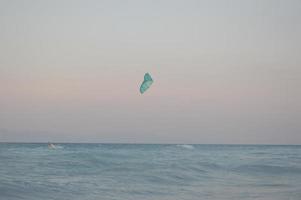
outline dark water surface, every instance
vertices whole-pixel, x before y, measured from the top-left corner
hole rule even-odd
[[[0,148],[0,200],[117,200],[174,200],[229,199],[233,200],[238,199],[242,200],[247,199],[282,200],[288,199],[295,200],[301,200],[301,146],[261,145],[159,145],[127,144],[58,144],[56,149],[48,149],[47,144],[11,144],[1,143]]]

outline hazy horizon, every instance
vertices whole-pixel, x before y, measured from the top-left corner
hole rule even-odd
[[[156,143],[138,142],[134,143],[130,142],[68,142],[52,141],[44,142],[46,141],[38,142],[39,141],[33,142],[22,142],[14,141],[16,142],[8,141],[4,142],[0,141],[0,144],[52,144],[56,147],[57,145],[64,144],[78,144],[105,145],[172,145],[170,146],[179,145],[186,145],[190,146],[186,148],[193,148],[198,145],[205,146],[232,146],[301,146],[301,144],[279,144],[275,143],[267,144],[262,143],[262,144],[242,143],[219,143],[221,144],[215,143],[166,143],[159,143],[161,142]]]
[[[232,144],[301,144],[301,38],[301,1],[260,0],[232,1],[205,0],[195,1],[73,1],[69,0],[53,1],[32,1],[0,0],[0,142],[72,142],[121,143],[167,143]],[[138,91],[146,71],[150,73],[154,80],[152,87],[142,95]]]

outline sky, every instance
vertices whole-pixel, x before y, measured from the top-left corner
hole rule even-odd
[[[9,0],[0,0],[0,142],[77,142],[132,143],[180,143],[223,144],[301,144],[301,1],[297,0],[184,0],[137,1],[97,0],[93,1],[59,0],[44,1],[34,0],[23,1]],[[142,95],[138,91],[146,71],[150,73],[154,80],[152,87]]]

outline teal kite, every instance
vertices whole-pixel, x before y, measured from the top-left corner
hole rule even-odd
[[[153,80],[150,75],[151,74],[147,73],[144,75],[144,80],[140,87],[140,93],[143,94],[147,89],[148,91],[148,88],[152,85],[153,81]]]

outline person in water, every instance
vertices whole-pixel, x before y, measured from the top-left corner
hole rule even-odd
[[[55,149],[56,148],[54,144],[48,142],[48,148],[51,149]]]

